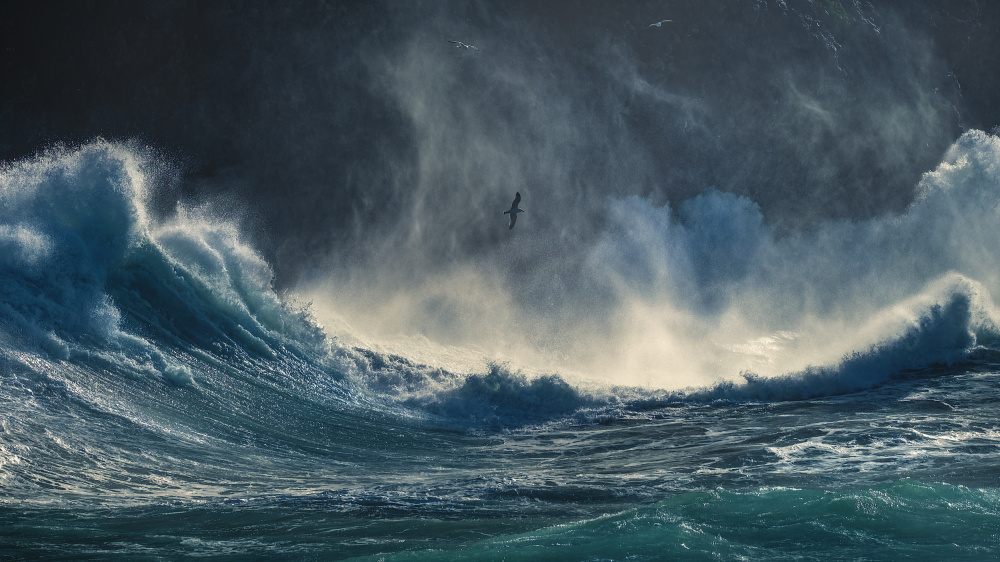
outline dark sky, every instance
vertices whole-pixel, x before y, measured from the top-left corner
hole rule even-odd
[[[761,0],[496,2],[387,2],[121,1],[11,2],[0,3],[0,158],[16,160],[57,142],[78,143],[100,136],[149,144],[164,153],[184,173],[159,187],[157,206],[168,212],[178,200],[235,202],[256,244],[275,265],[281,282],[291,281],[304,258],[335,263],[365,258],[372,240],[399,225],[417,201],[412,184],[433,182],[442,195],[462,193],[471,184],[481,185],[505,207],[517,183],[553,186],[535,201],[565,206],[601,195],[638,195],[662,202],[684,200],[709,187],[750,197],[780,231],[806,228],[819,219],[868,217],[904,209],[921,174],[932,169],[963,129],[990,129],[1000,124],[999,2]],[[463,236],[439,245],[441,259],[477,250],[495,235],[477,227],[470,216]],[[446,40],[456,38],[481,47],[478,53],[457,52]],[[509,190],[495,180],[514,166]],[[664,19],[674,20],[656,29],[647,24]]]

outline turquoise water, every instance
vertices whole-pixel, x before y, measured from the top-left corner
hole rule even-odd
[[[197,556],[296,559],[354,557],[376,560],[442,560],[563,559],[572,560],[749,559],[802,560],[912,559],[985,560],[997,557],[998,490],[905,481],[848,490],[769,488],[736,492],[721,490],[681,493],[654,504],[594,518],[558,523],[531,518],[520,521],[503,518],[452,518],[442,514],[343,515],[335,502],[322,499],[273,500],[248,503],[228,502],[210,506],[179,505],[124,509],[3,509],[8,526],[2,535],[10,553],[86,559],[126,555],[131,558]]]

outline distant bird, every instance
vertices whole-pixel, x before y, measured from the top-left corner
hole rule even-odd
[[[674,20],[667,19],[654,23],[651,24],[647,27],[660,27],[664,23],[672,22]]]
[[[505,210],[502,214],[509,214],[510,218],[509,229],[513,229],[516,222],[516,214],[524,211],[518,207],[521,199],[519,192],[516,192],[516,194],[512,204],[509,210]]]
[[[472,49],[478,51],[480,50],[475,46],[466,44],[462,42],[453,40],[449,40],[448,42],[450,43],[454,43],[456,47],[457,48]]]

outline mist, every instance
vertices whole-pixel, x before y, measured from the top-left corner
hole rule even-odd
[[[335,252],[299,286],[327,316],[379,338],[419,338],[399,346],[410,354],[429,340],[534,367],[632,383],[671,387],[708,384],[749,371],[775,375],[837,361],[907,329],[935,302],[945,302],[956,292],[990,295],[979,280],[994,287],[985,267],[974,280],[952,276],[934,244],[914,244],[926,235],[913,195],[925,192],[920,175],[936,168],[959,133],[958,86],[927,37],[907,26],[894,11],[859,2],[844,15],[800,5],[734,3],[673,10],[674,20],[657,29],[647,25],[660,17],[624,13],[583,42],[579,15],[541,11],[526,23],[516,8],[505,10],[440,5],[419,8],[421,17],[395,49],[365,58],[372,90],[405,118],[413,148],[403,160],[385,156],[380,167],[392,181],[369,206],[386,205],[395,222],[369,227],[362,216],[351,217],[360,241],[349,258]],[[522,194],[523,214],[510,232],[502,214],[516,190]],[[957,270],[967,274],[976,261],[955,256]],[[480,50],[456,49],[447,39],[463,40]],[[939,235],[950,241],[954,234],[941,218]],[[946,215],[952,200],[926,212]]]

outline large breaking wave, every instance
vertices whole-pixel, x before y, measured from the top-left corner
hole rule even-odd
[[[504,428],[565,418],[577,412],[695,400],[788,400],[858,391],[937,364],[966,361],[985,354],[998,338],[991,295],[1000,290],[999,231],[994,226],[1000,207],[1000,139],[974,130],[960,138],[939,168],[924,177],[918,197],[904,214],[869,221],[825,223],[808,232],[780,235],[764,222],[754,202],[711,189],[672,208],[634,197],[608,201],[609,221],[603,236],[578,259],[587,290],[550,311],[573,343],[560,350],[544,339],[542,355],[567,357],[567,369],[483,354],[487,346],[458,350],[480,366],[462,370],[430,353],[406,354],[407,346],[362,345],[346,328],[324,328],[317,319],[333,315],[297,304],[295,293],[280,295],[272,288],[272,271],[232,223],[195,208],[181,208],[169,218],[154,219],[146,209],[147,188],[160,169],[157,157],[125,144],[96,141],[74,149],[56,149],[30,160],[6,165],[0,177],[0,275],[3,293],[0,314],[6,376],[29,372],[81,395],[89,404],[139,417],[127,398],[102,396],[115,380],[141,381],[145,392],[201,392],[225,403],[238,378],[246,397],[257,391],[322,404],[438,420],[461,427]],[[541,310],[519,310],[516,321],[530,335],[535,326],[550,326]],[[435,294],[446,314],[451,295]],[[490,286],[513,292],[500,281]]]

